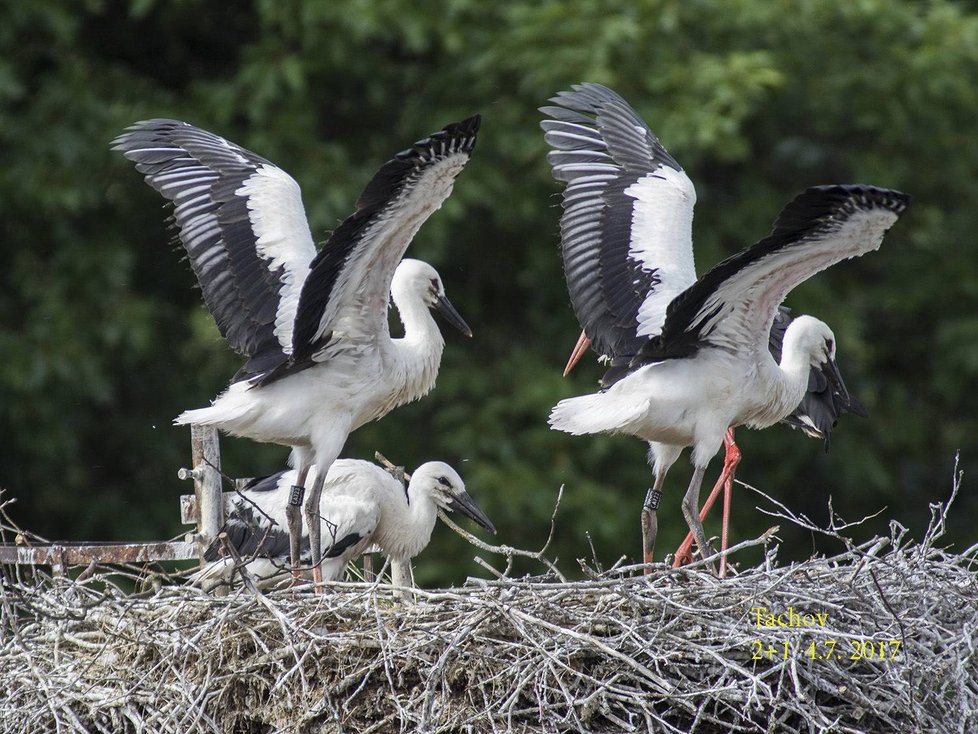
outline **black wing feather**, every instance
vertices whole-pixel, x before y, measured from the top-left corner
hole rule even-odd
[[[802,431],[811,437],[823,439],[826,452],[830,446],[832,432],[841,416],[850,413],[864,418],[868,415],[861,402],[853,395],[846,396],[833,388],[834,381],[830,377],[830,371],[821,367],[813,366],[810,371],[808,388],[799,406],[780,422]],[[775,317],[769,337],[769,350],[775,361],[780,363],[784,336],[788,326],[791,322],[790,309],[781,305]]]
[[[246,560],[253,557],[272,558],[288,558],[290,554],[289,536],[286,528],[275,524],[245,496],[237,496],[234,501],[232,510],[222,529],[225,538],[217,538],[205,551],[204,560],[210,562],[219,560],[225,556],[228,547],[232,548],[237,556]],[[275,474],[251,480],[242,490],[251,493],[271,492],[277,490],[285,470]],[[300,545],[303,553],[308,554],[310,549],[308,533],[303,533]]]
[[[349,548],[353,546],[364,537],[357,532],[353,532],[336,541],[327,549],[323,555],[326,558],[335,558],[339,557]]]
[[[861,208],[885,208],[899,215],[908,207],[911,197],[900,192],[863,185],[831,185],[810,188],[791,201],[776,219],[772,233],[752,246],[724,260],[705,274],[670,303],[661,334],[648,340],[631,363],[633,368],[656,361],[692,356],[705,342],[702,333],[711,316],[702,312],[710,298],[726,280],[762,258],[834,229],[840,222]]]
[[[635,199],[624,191],[664,165],[680,172],[682,168],[663,147],[647,125],[621,96],[602,85],[584,82],[556,95],[551,101],[558,105],[539,108],[549,119],[540,124],[552,149],[548,156],[555,179],[568,184],[563,201],[564,214],[561,219],[561,248],[565,275],[575,315],[598,353],[613,358],[633,356],[648,339],[638,336],[638,313],[649,291],[661,282],[657,269],[645,266],[630,256]]]
[[[262,384],[267,384],[310,365],[314,354],[329,342],[331,333],[316,339],[323,315],[333,295],[338,278],[350,260],[365,231],[393,200],[422,174],[427,164],[441,156],[458,152],[472,152],[482,117],[475,115],[460,122],[451,124],[396,155],[375,174],[358,199],[356,211],[338,226],[311,264],[300,298],[293,336],[293,353],[291,359],[263,378]]]
[[[282,268],[270,268],[257,254],[245,197],[235,193],[262,166],[274,166],[263,157],[196,127],[174,120],[154,119],[137,123],[113,141],[112,147],[134,162],[149,184],[174,205],[173,220],[201,289],[206,306],[213,316],[222,335],[234,350],[251,358],[242,373],[254,372],[254,363],[283,358],[283,351],[274,332],[276,311],[280,296]]]

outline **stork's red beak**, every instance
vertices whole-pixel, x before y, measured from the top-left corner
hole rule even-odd
[[[577,342],[577,343],[568,360],[563,372],[563,376],[566,377],[583,356],[590,346],[591,342],[583,330]]]

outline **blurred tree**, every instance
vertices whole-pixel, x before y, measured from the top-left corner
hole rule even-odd
[[[847,519],[888,507],[869,535],[892,518],[919,532],[927,519],[926,504],[947,497],[956,449],[966,469],[977,464],[978,260],[971,237],[978,227],[978,149],[971,141],[978,105],[978,15],[972,3],[829,0],[771,4],[762,0],[609,0],[412,3],[400,0],[206,2],[137,0],[0,0],[0,249],[0,484],[18,497],[18,520],[44,534],[78,539],[163,537],[178,533],[175,470],[188,461],[187,433],[169,426],[172,417],[215,396],[238,365],[200,304],[189,269],[171,245],[159,199],[107,144],[128,123],[156,115],[180,118],[213,130],[279,163],[302,184],[313,231],[321,238],[348,212],[371,173],[396,150],[452,120],[479,110],[485,117],[479,148],[448,203],[424,227],[411,253],[436,263],[455,302],[477,332],[471,343],[450,334],[438,387],[430,397],[354,434],[344,454],[369,458],[376,448],[409,467],[431,457],[454,461],[508,543],[534,548],[544,542],[559,485],[566,485],[553,549],[568,570],[593,551],[605,563],[638,551],[636,511],[650,478],[641,443],[625,437],[569,437],[546,430],[546,414],[559,398],[593,389],[601,368],[592,363],[565,381],[558,374],[577,331],[562,281],[557,250],[558,188],[550,179],[536,108],[557,91],[583,79],[609,84],[631,101],[693,178],[700,199],[694,233],[700,270],[765,235],[780,206],[809,184],[861,181],[899,188],[915,196],[913,208],[877,253],[819,275],[790,296],[787,304],[831,323],[851,390],[866,402],[872,418],[840,424],[831,454],[787,428],[739,434],[746,455],[739,476],[802,511],[824,519],[827,499]],[[423,583],[445,582],[479,570],[460,561],[472,553],[443,531],[418,568]],[[225,465],[234,476],[269,473],[284,464],[284,450],[225,440]],[[679,467],[673,472],[664,506],[660,552],[679,541],[684,527],[677,505],[688,475]],[[978,501],[966,495],[952,518],[954,539],[971,544]],[[747,536],[770,524],[741,490],[734,532]],[[788,554],[804,557],[818,541],[784,528]]]

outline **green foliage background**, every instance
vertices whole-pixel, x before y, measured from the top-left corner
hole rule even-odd
[[[650,478],[642,443],[627,437],[572,437],[547,431],[545,416],[559,398],[592,390],[601,369],[592,362],[564,381],[559,372],[579,330],[568,305],[557,252],[558,188],[550,178],[537,108],[556,92],[584,79],[609,84],[632,102],[695,181],[699,202],[693,230],[699,271],[765,235],[780,207],[809,184],[865,181],[910,192],[916,202],[878,252],[827,271],[790,294],[787,305],[831,323],[849,386],[866,404],[872,417],[843,421],[831,451],[787,428],[738,433],[745,455],[739,475],[797,510],[824,520],[829,496],[836,511],[850,520],[886,507],[883,517],[856,533],[883,532],[890,517],[919,532],[928,518],[927,504],[947,497],[957,449],[966,470],[978,466],[975,376],[978,371],[978,143],[978,13],[973,2],[674,0],[412,2],[393,0],[207,2],[203,0],[0,0],[0,485],[19,497],[14,513],[22,524],[50,536],[77,539],[152,539],[178,534],[177,495],[190,489],[175,478],[190,456],[187,430],[169,425],[180,410],[207,404],[238,366],[199,301],[190,269],[170,243],[160,199],[107,143],[129,123],[154,116],[177,117],[217,132],[279,163],[301,183],[314,233],[321,239],[350,211],[358,191],[382,162],[414,140],[473,111],[485,116],[479,146],[448,203],[425,225],[410,253],[438,266],[452,299],[477,333],[471,342],[451,332],[435,393],[352,436],[344,455],[369,459],[376,448],[409,467],[431,457],[457,462],[470,490],[497,523],[500,541],[534,549],[545,539],[559,485],[565,485],[553,549],[568,570],[593,552],[603,564],[638,550],[637,511]],[[441,530],[417,571],[423,583],[446,583],[480,571],[458,539]],[[285,450],[225,439],[225,468],[239,477],[268,473],[284,465]],[[663,506],[660,552],[679,542],[684,526],[677,504],[690,474],[685,460],[673,469]],[[975,542],[976,498],[967,482],[950,531],[959,548]],[[735,538],[757,533],[772,521],[753,509],[758,499],[741,489],[735,508]],[[805,557],[824,542],[785,528],[782,556]]]

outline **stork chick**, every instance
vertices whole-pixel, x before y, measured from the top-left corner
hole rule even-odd
[[[321,540],[322,580],[341,580],[346,565],[375,545],[394,562],[408,561],[418,555],[429,543],[439,509],[464,514],[486,530],[495,533],[494,525],[467,493],[462,479],[452,467],[441,461],[426,462],[417,468],[406,485],[377,465],[366,461],[339,459],[333,463],[325,477],[318,513],[326,529]],[[296,470],[289,470],[251,481],[232,501],[228,518],[223,529],[224,538],[216,540],[205,553],[206,566],[193,577],[193,583],[207,590],[231,581],[239,559],[260,588],[288,577],[290,551],[286,516],[290,489],[296,478]],[[302,559],[307,564],[312,562],[309,533],[304,533],[301,539]],[[317,467],[310,471],[314,480]]]

